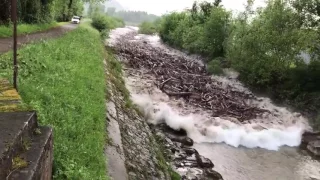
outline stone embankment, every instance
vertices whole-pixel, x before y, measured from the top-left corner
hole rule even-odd
[[[158,144],[148,125],[132,106],[126,90],[121,76],[121,72],[117,71],[114,71],[114,67],[110,67],[113,65],[117,66],[118,62],[110,56],[106,64],[106,75],[108,79],[108,91],[107,114],[109,143],[106,152],[108,159],[108,169],[110,178],[115,180],[130,179],[138,179],[167,180],[171,179],[170,174],[170,170],[168,165],[163,157],[162,153]]]

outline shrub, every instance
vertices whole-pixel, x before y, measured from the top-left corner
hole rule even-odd
[[[180,41],[182,40],[182,33],[179,32],[179,29],[177,32],[177,28],[178,28],[180,23],[187,17],[187,13],[180,13],[174,12],[174,13],[164,16],[163,19],[159,33],[162,40],[170,45],[176,45],[174,46],[181,45],[182,45],[182,43],[177,41],[181,40]]]
[[[100,13],[101,14],[95,14],[92,19],[92,26],[105,35],[111,29],[113,29],[119,27],[123,27],[125,24],[123,20],[118,18],[111,17]]]
[[[106,16],[102,14],[99,14],[95,15],[92,19],[92,26],[97,29],[97,30],[101,32],[107,29],[110,29],[111,24],[110,23],[107,17],[108,16]]]
[[[157,33],[157,30],[155,24],[154,24],[150,22],[144,22],[140,24],[139,27],[139,33],[144,34],[151,34],[149,35]]]
[[[165,16],[162,20],[160,31],[160,36],[162,40],[170,45],[187,50],[191,53],[201,54],[207,56],[211,59],[216,58],[214,57],[224,56],[225,51],[224,48],[224,43],[228,36],[229,18],[230,20],[231,13],[227,11],[227,10],[220,6],[215,6],[208,3],[204,3],[202,7],[197,10],[188,11],[179,13],[175,12]]]

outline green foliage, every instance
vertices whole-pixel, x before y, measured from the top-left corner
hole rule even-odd
[[[241,23],[239,19],[235,24],[234,29],[228,43],[228,59],[232,60],[232,65],[239,71],[244,81],[251,85],[265,88],[269,86],[278,85],[284,80],[287,74],[286,72],[290,67],[290,65],[297,63],[302,60],[298,56],[301,51],[308,52],[308,45],[316,36],[315,32],[301,29],[296,20],[297,19],[296,15],[291,8],[288,7],[286,3],[277,0],[269,2],[267,7],[261,11],[257,17],[253,19],[252,24],[247,24]]]
[[[120,19],[112,17],[102,14],[95,14],[95,15],[92,19],[92,23],[91,23],[93,27],[97,29],[97,30],[101,32],[102,37],[105,37],[108,33],[110,29],[113,29],[118,27],[122,27],[124,26],[124,22]]]
[[[313,113],[319,112],[320,106],[320,89],[319,85],[320,79],[320,52],[319,48],[320,38],[318,30],[319,22],[318,18],[320,14],[320,3],[315,0],[268,0],[266,7],[253,10],[253,1],[249,0],[244,12],[242,12],[235,18],[220,5],[221,1],[217,0],[213,3],[206,2],[198,3],[194,3],[191,9],[180,13],[175,12],[164,16],[162,20],[159,33],[162,40],[172,46],[186,50],[191,53],[195,53],[203,55],[215,60],[209,62],[208,67],[208,71],[214,74],[222,74],[222,67],[228,67],[230,66],[240,72],[240,79],[252,88],[269,92],[274,98],[288,102],[295,107],[301,110]],[[310,59],[301,57],[301,52],[310,55]]]
[[[157,29],[156,25],[150,22],[143,22],[143,23],[139,25],[139,33],[144,34],[149,34],[151,35],[157,33],[158,30]]]
[[[223,74],[223,69],[221,67],[221,62],[217,59],[213,59],[215,60],[210,61],[207,66],[207,71],[212,74],[219,75]]]
[[[170,45],[181,47],[182,45],[182,31],[186,30],[187,29],[183,29],[182,23],[185,22],[188,17],[187,13],[186,12],[180,13],[175,12],[164,16],[162,21],[161,26],[159,33],[162,40]]]
[[[224,42],[228,35],[227,31],[229,23],[230,13],[228,12],[222,7],[218,5],[217,6],[210,4],[212,3],[204,2],[198,6],[195,2],[190,12],[174,13],[164,16],[161,25],[160,32],[160,36],[164,42],[179,48],[184,49],[192,53],[196,53],[204,55],[213,58],[221,56],[224,56]]]
[[[25,0],[21,1],[17,1],[18,15],[20,21],[24,23],[48,23],[52,21],[53,19],[53,14],[51,10],[52,5],[54,0]],[[11,14],[11,1],[7,0],[6,0],[2,2],[1,1],[0,12],[0,25],[7,24],[10,22]]]
[[[102,14],[99,14],[95,15],[92,19],[92,23],[91,23],[93,27],[97,29],[97,30],[101,32],[107,29],[111,29],[111,24],[107,16],[106,16]]]
[[[103,14],[105,13],[105,9],[104,5],[95,3],[90,3],[88,10],[88,15],[89,17],[93,17],[97,15],[98,14]]]
[[[54,165],[53,178],[58,180],[69,179],[87,179],[106,180],[106,170],[104,152],[105,141],[106,137],[105,102],[105,89],[106,87],[103,61],[104,57],[104,48],[100,38],[99,32],[83,23],[79,28],[56,40],[43,41],[35,44],[25,46],[19,50],[19,89],[23,100],[28,104],[32,105],[37,111],[39,120],[42,125],[51,125],[54,129]],[[11,77],[12,62],[11,57],[12,53],[8,53],[0,56],[0,61],[1,71],[0,76]]]
[[[57,21],[70,21],[73,15],[81,16],[84,8],[83,7],[83,0],[54,0],[53,5],[52,11],[54,11],[54,16]]]
[[[320,101],[319,97],[320,93],[319,79],[320,71],[319,61],[316,49],[319,39],[318,33],[314,30],[305,28],[306,26],[302,23],[300,14],[293,10],[287,1],[275,0],[270,0],[265,8],[258,11],[249,23],[248,19],[251,15],[247,12],[233,22],[232,30],[227,45],[227,59],[231,60],[232,66],[240,72],[240,79],[252,87],[262,90],[266,90],[271,93],[273,97],[282,100],[287,100],[295,107],[301,110],[308,110],[316,113],[320,107]],[[311,63],[306,64],[300,56],[301,51],[311,55]],[[312,49],[313,55],[311,53]]]
[[[106,0],[22,0],[17,2],[18,14],[19,20],[22,23],[32,24],[35,23],[49,23],[54,20],[66,22],[71,20],[72,16],[76,15],[81,16],[83,12],[84,8],[83,6],[85,2],[96,3],[103,2]],[[0,6],[0,25],[6,25],[10,22],[11,14],[11,0],[4,0]]]

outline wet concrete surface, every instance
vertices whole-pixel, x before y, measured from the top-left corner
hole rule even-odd
[[[18,47],[20,47],[25,44],[41,40],[45,40],[53,38],[56,38],[70,31],[75,29],[79,25],[75,24],[66,24],[55,28],[40,32],[33,33],[29,34],[23,35],[18,36],[18,41],[17,39],[18,45]],[[7,52],[11,50],[12,50],[13,44],[13,38],[11,37],[7,38],[0,38],[0,54],[3,53]]]

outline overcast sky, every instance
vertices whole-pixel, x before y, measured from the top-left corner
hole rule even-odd
[[[147,11],[148,13],[152,13],[158,15],[160,15],[170,11],[183,10],[184,8],[188,8],[192,6],[194,0],[116,0],[122,5],[127,8],[131,10],[138,10]],[[222,3],[227,9],[239,11],[244,9],[244,5],[247,0],[222,0]],[[264,0],[256,0],[256,4],[260,6],[264,4]],[[210,1],[213,2],[213,0]]]

